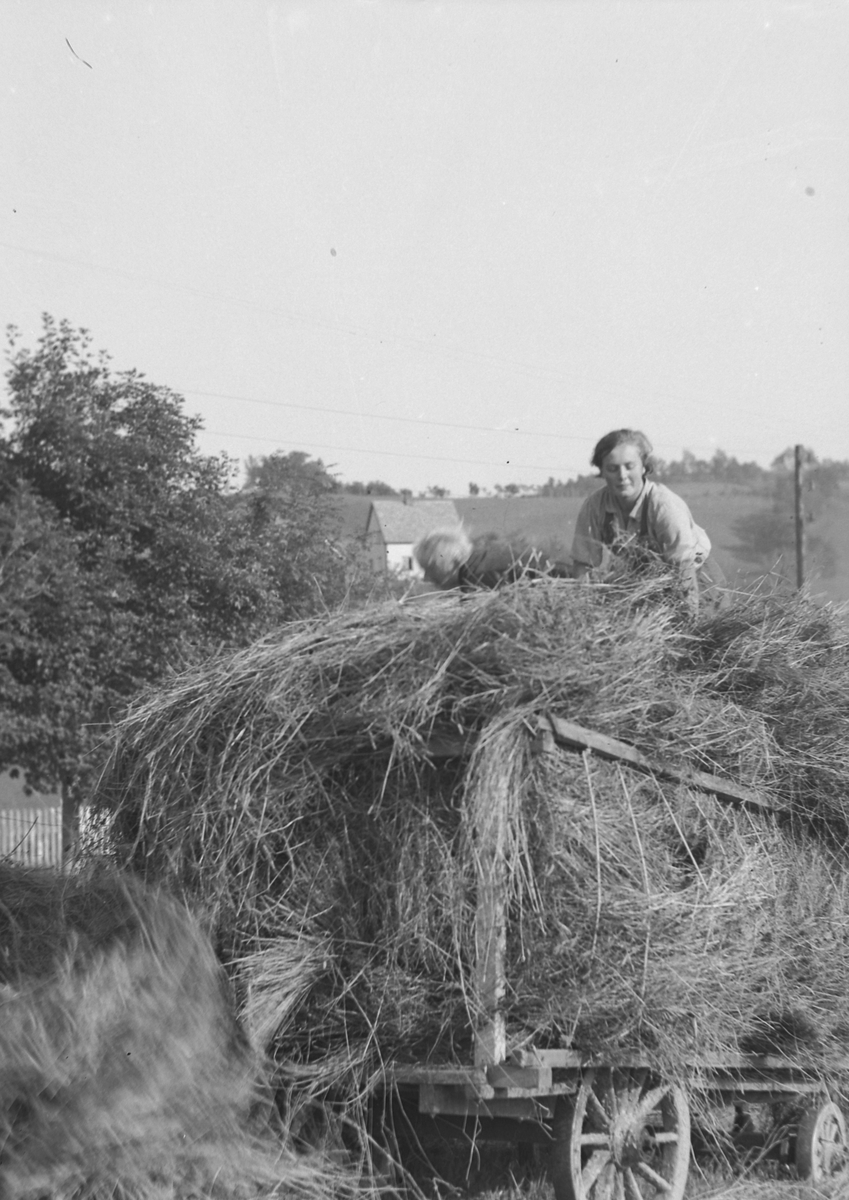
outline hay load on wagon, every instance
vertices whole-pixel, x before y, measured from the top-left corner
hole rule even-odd
[[[109,814],[114,850],[132,869],[170,883],[200,905],[238,988],[251,1029],[279,1063],[281,1080],[308,1079],[311,1087],[360,1087],[392,1062],[464,1062],[485,1016],[476,986],[475,915],[480,898],[482,845],[496,816],[508,916],[503,1007],[508,1047],[574,1047],[612,1063],[637,1051],[666,1070],[703,1055],[766,1047],[819,1065],[849,1049],[849,879],[844,848],[849,824],[849,651],[838,615],[800,598],[746,596],[727,611],[693,626],[657,579],[623,589],[547,580],[419,605],[381,607],[305,624],[183,675],[137,708],[122,725],[95,801]],[[539,754],[533,749],[540,716],[551,712],[631,744],[669,764],[709,771],[754,790],[768,807],[757,810],[587,754]]]

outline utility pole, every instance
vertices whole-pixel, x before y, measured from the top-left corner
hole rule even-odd
[[[805,553],[804,516],[802,501],[803,445],[796,444],[794,451],[794,506],[795,528],[796,564],[796,583],[798,591],[803,588],[805,577],[805,565],[804,561]]]

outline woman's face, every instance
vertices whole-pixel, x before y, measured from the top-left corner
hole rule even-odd
[[[602,461],[602,475],[607,487],[617,501],[627,508],[633,507],[640,495],[644,484],[645,471],[641,452],[636,445],[629,443],[622,443],[611,451]]]

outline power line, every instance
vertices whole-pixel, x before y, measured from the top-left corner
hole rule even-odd
[[[414,454],[392,451],[384,451],[371,448],[366,449],[348,446],[330,446],[320,443],[308,441],[290,441],[286,439],[288,445],[297,448],[317,449],[334,454],[341,452],[387,457],[395,459],[408,459],[470,466],[509,467],[515,469],[549,471],[557,470],[576,471],[580,473],[581,469],[569,464],[562,464],[557,468],[535,464],[520,463],[504,460],[497,462],[464,458],[460,459],[429,455]],[[241,440],[265,442],[269,444],[279,444],[282,439],[273,439],[243,434],[233,434],[215,430],[204,430],[207,434]]]
[[[369,412],[292,402],[276,401],[234,394],[213,392],[187,388],[174,389],[181,395],[224,399],[270,407],[343,416],[357,419],[361,418],[410,424],[422,427],[446,428],[479,433],[503,434],[510,437],[521,436],[583,443],[592,447],[598,439],[579,435],[561,434],[550,430],[538,431],[515,428],[505,429],[495,427],[435,420],[431,418],[415,418],[383,413]],[[693,444],[698,449],[716,452],[717,446],[694,443],[684,449],[691,450]],[[241,439],[247,436],[240,434],[229,434],[218,430],[216,435]],[[654,442],[654,449],[673,448],[672,443]],[[273,442],[278,439],[258,437],[253,440]],[[572,466],[567,469],[585,471],[588,463],[579,468]],[[757,453],[749,448],[741,448],[740,453]],[[444,461],[458,461],[450,458]],[[676,445],[675,451],[680,452]]]
[[[549,378],[562,383],[576,381],[589,390],[615,396],[629,396],[628,390],[619,385],[593,378],[583,371],[570,371],[561,367],[553,368],[458,346],[446,345],[436,340],[436,335],[426,337],[374,329],[349,322],[317,317],[276,306],[269,306],[235,296],[228,296],[188,285],[174,284],[154,276],[73,258],[65,255],[0,241],[0,248],[82,269],[109,274],[124,279],[158,287],[171,292],[203,297],[219,304],[229,304],[274,316],[296,325],[371,339],[379,343],[392,342],[412,346],[443,357],[502,366],[518,374]],[[681,395],[654,391],[655,395],[676,403],[682,403]]]
[[[180,389],[180,394],[234,400],[243,403],[251,403],[272,407],[353,417],[412,424],[419,426],[430,426],[476,432],[514,435],[591,443],[595,440],[583,436],[558,434],[547,430],[538,432],[516,428],[506,429],[471,424],[440,421],[427,418],[416,418],[369,412],[354,412],[350,410],[324,406],[303,404],[292,402],[274,401],[240,395],[185,389]]]
[[[226,296],[200,288],[172,283],[154,276],[73,258],[69,256],[19,245],[0,240],[0,248],[86,270],[101,272],[131,281],[159,287],[167,291],[203,297],[219,304],[229,304],[278,317],[289,322],[331,332],[368,338],[382,343],[391,342],[410,345],[445,357],[500,365],[516,373],[548,378],[564,383],[576,380],[590,390],[616,396],[629,396],[626,388],[593,378],[582,371],[570,371],[562,367],[552,368],[457,346],[444,345],[430,338],[377,330],[337,320],[319,318],[291,310],[265,305],[236,296]],[[541,433],[525,430],[498,430],[479,426],[388,416],[384,414],[354,413],[344,410],[187,389],[183,389],[184,394],[224,398],[277,407],[394,421],[481,432],[503,432],[525,436],[592,443],[594,439],[545,431]],[[681,403],[681,395],[654,390],[653,395]],[[762,448],[739,448],[738,453],[760,454]],[[718,447],[695,443],[695,449],[715,451]],[[216,435],[242,439],[244,435],[219,433]],[[655,443],[656,448],[672,448],[672,443]],[[569,469],[583,471],[586,467]]]

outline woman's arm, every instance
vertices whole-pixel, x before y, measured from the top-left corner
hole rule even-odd
[[[710,542],[705,533],[695,524],[688,506],[682,498],[662,485],[654,485],[651,498],[649,538],[666,562],[676,568],[684,596],[695,615],[698,611],[699,597],[697,574],[699,564],[710,551]]]

